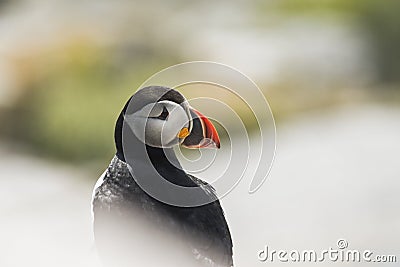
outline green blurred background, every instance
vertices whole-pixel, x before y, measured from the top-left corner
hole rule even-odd
[[[370,0],[351,1],[339,0],[324,0],[237,1],[233,4],[227,1],[216,3],[209,1],[85,1],[81,2],[61,1],[17,1],[0,1],[0,110],[0,137],[8,142],[15,142],[29,147],[33,153],[53,159],[58,159],[76,163],[104,162],[114,151],[112,138],[114,122],[124,102],[146,78],[165,67],[182,62],[196,60],[210,60],[232,65],[253,78],[266,95],[278,120],[307,110],[358,101],[388,101],[398,104],[400,74],[400,32],[399,1],[393,0],[382,2]]]

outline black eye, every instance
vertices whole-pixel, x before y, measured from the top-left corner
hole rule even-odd
[[[157,119],[166,120],[168,118],[169,114],[168,109],[167,111],[166,107],[164,107],[162,112],[157,118]]]

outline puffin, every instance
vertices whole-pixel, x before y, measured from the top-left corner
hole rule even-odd
[[[208,118],[197,110],[191,107],[183,95],[176,90],[163,86],[149,86],[138,90],[134,95],[129,98],[119,115],[115,125],[114,137],[116,152],[108,167],[95,184],[92,196],[92,207],[94,240],[101,261],[106,266],[207,266],[221,267],[233,266],[233,247],[231,235],[224,211],[217,196],[215,189],[208,183],[184,171],[175,153],[174,147],[181,146],[192,149],[220,149],[220,141],[216,128]]]

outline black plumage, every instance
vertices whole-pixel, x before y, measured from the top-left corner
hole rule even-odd
[[[128,113],[133,113],[145,105],[153,101],[168,100],[180,104],[186,100],[177,91],[162,87],[149,87],[142,90],[128,101],[116,122],[115,137],[117,152],[103,176],[101,184],[95,189],[93,198],[94,228],[96,242],[101,258],[107,263],[113,266],[135,266],[139,265],[152,266],[205,266],[233,266],[232,253],[232,241],[228,225],[225,218],[223,210],[212,186],[201,180],[184,172],[180,166],[172,148],[157,148],[146,145],[146,150],[152,166],[144,162],[140,153],[135,153],[135,147],[140,141],[132,136],[133,153],[124,153],[122,143],[122,131],[124,116]],[[154,168],[165,179],[180,186],[200,188],[203,193],[202,197],[209,198],[210,203],[196,207],[182,207],[166,204],[154,198],[145,192],[138,184],[138,179],[151,179],[151,177],[141,177],[148,175],[145,168]],[[153,94],[155,90],[163,92],[162,98],[155,98]],[[130,155],[130,160],[125,160],[126,154]],[[128,162],[135,162],[135,166],[130,166]]]

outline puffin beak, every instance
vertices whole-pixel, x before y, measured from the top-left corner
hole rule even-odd
[[[189,134],[184,140],[181,144],[187,148],[220,148],[220,140],[217,132],[214,126],[208,118],[198,111],[190,107],[189,109],[191,114],[192,120],[192,129]]]

